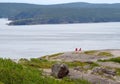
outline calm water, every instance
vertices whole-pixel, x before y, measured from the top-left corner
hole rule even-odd
[[[97,49],[120,49],[120,23],[100,23],[82,24],[75,24],[57,25],[41,25],[23,26],[11,26],[5,25],[7,22],[8,21],[4,19],[0,19],[0,57],[11,58],[24,58],[39,57],[45,55],[56,53],[58,52],[73,51],[76,47],[84,49],[82,50]]]

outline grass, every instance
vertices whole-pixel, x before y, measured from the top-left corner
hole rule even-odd
[[[98,52],[95,50],[89,50],[91,51],[86,51],[83,53],[90,55],[94,55]]]
[[[58,80],[54,78],[42,75],[42,71],[35,67],[31,67],[27,65],[24,64],[27,62],[37,62],[39,64],[41,61],[38,59],[32,59],[29,61],[25,59],[21,59],[18,64],[14,62],[9,59],[1,59],[0,57],[0,82],[1,80],[0,84],[92,84],[87,81],[83,79],[74,80],[67,78],[61,79],[63,80]],[[47,62],[45,61],[47,60],[42,60],[43,63]]]
[[[113,58],[106,60],[99,60],[97,61],[106,62],[113,62],[120,63],[120,57],[115,57],[117,58]]]
[[[89,63],[91,64],[87,63],[88,64],[90,65],[90,69],[93,69],[95,67],[101,66],[100,65],[94,62]]]
[[[0,82],[0,84],[5,84],[1,82]]]
[[[41,73],[41,71],[39,71],[39,70],[27,67],[23,67],[22,65],[18,64],[17,65],[14,61],[13,63],[10,59],[3,59],[5,60],[1,59],[0,60],[0,81],[4,83],[5,84],[31,84],[29,83],[33,84],[35,81],[36,84],[40,84],[39,83],[42,79],[42,77],[40,77]]]
[[[65,53],[58,53],[54,54],[45,56],[40,57],[43,59],[46,59],[47,57],[50,58],[58,56],[63,54]]]
[[[120,76],[120,68],[116,68],[117,75]]]
[[[45,68],[43,69],[47,68],[45,69],[50,68],[51,68],[53,64],[58,63],[55,61],[49,61],[45,59],[39,59],[33,58],[28,61],[29,60],[20,60],[19,63],[20,64],[27,66],[33,67],[36,68]]]
[[[41,68],[42,70],[42,68],[47,69],[51,68],[53,64],[57,63],[59,62],[56,61],[49,61],[45,59],[38,59],[34,58],[30,60],[29,61],[25,59],[21,59],[19,62],[19,64],[20,64],[31,67],[37,68]],[[63,63],[68,65],[69,68],[72,68],[80,66],[83,67],[87,65],[88,65],[92,68],[89,69],[95,68],[93,67],[100,66],[96,63],[92,62],[92,63],[83,62],[77,61],[73,61],[75,62],[60,62],[59,63]]]
[[[91,50],[89,51],[85,51],[84,54],[92,55],[101,56],[114,56],[109,52],[99,52],[95,50]]]
[[[57,53],[55,54],[49,55],[50,59],[52,57],[55,57],[63,54],[65,53]]]
[[[65,62],[65,64],[66,64],[71,68],[80,66],[83,67],[88,65],[89,66],[91,67],[88,69],[91,69],[97,66],[100,66],[98,64],[93,62],[89,63],[85,62],[75,61],[73,62]]]
[[[74,67],[81,66],[85,66],[86,64],[86,63],[78,61],[73,61],[75,62],[63,62],[66,64],[70,67],[73,68]]]
[[[29,60],[23,59],[22,58],[19,62],[19,64],[21,64],[27,66],[38,68],[45,68],[43,69],[47,68],[45,69],[50,68],[51,68],[53,64],[58,63],[57,61],[49,61],[45,59],[40,59],[32,58],[32,59],[28,61]],[[64,63],[68,65],[68,66],[72,68],[72,67],[83,66],[87,64],[87,63],[82,62],[78,61],[73,61],[75,62],[61,62],[59,63]]]
[[[100,52],[96,55],[101,56],[113,56],[111,53],[107,52]]]

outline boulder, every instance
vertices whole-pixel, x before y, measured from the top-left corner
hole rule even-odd
[[[52,75],[57,78],[62,78],[68,75],[69,71],[68,66],[65,64],[54,64],[52,67]]]

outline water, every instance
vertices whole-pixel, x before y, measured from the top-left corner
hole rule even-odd
[[[40,25],[22,26],[9,26],[5,24],[8,22],[8,21],[4,19],[0,19],[0,57],[10,58],[14,59],[23,58],[34,58],[46,55],[60,52],[73,51],[76,47],[81,48],[84,50],[101,49],[120,49],[120,24],[119,22],[113,23],[100,23],[74,24],[53,25]]]

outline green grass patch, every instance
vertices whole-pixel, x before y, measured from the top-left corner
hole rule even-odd
[[[100,52],[96,55],[101,56],[114,56],[109,52]]]
[[[32,67],[37,68],[51,68],[53,64],[58,63],[57,61],[49,61],[45,59],[41,59],[33,58],[29,61],[25,59],[22,59],[18,62],[23,65]],[[64,63],[68,65],[69,67],[73,67],[82,66],[86,65],[87,63],[82,62],[78,61],[73,61],[75,62],[61,62],[59,63]]]
[[[116,73],[119,77],[120,75],[120,68],[116,68]]]
[[[55,65],[56,61],[49,61],[45,59],[41,59],[33,58],[32,59],[28,61],[29,60],[26,60],[22,61],[24,60],[21,61],[20,59],[19,63],[23,65],[32,67],[37,68],[51,68],[54,63]]]
[[[89,51],[85,51],[84,54],[93,55],[94,55],[98,52],[95,50],[91,50]]]
[[[120,57],[115,57],[117,58],[113,58],[106,60],[99,60],[97,61],[106,62],[113,62],[120,63]]]
[[[55,61],[50,61],[45,59],[41,59],[33,58],[32,59],[28,61],[29,60],[23,59],[21,59],[18,63],[23,65],[26,66],[32,67],[35,68],[45,68],[43,69],[51,68],[53,64],[54,66],[54,64],[59,62]],[[93,63],[82,62],[78,61],[70,62],[61,62],[61,61],[58,63],[63,63],[68,65],[70,69],[71,68],[75,67],[80,66],[82,67],[86,65],[90,65],[91,67],[92,68],[100,65],[96,64],[98,63],[91,62]]]
[[[91,68],[88,69],[91,69],[97,66],[99,66],[99,64],[93,62],[89,63],[85,62],[76,61],[72,62],[63,62],[66,64],[71,68],[80,66],[84,68],[84,66],[88,66],[87,65]]]
[[[27,67],[23,67],[22,65],[18,64],[17,65],[14,61],[13,63],[10,59],[0,59],[0,81],[5,84],[39,84],[43,79],[44,78],[40,77],[41,73],[41,71],[39,71],[39,70]]]
[[[94,62],[90,62],[92,63],[88,63],[86,64],[90,65],[90,69],[93,69],[95,67],[101,66],[100,65]]]
[[[5,84],[1,82],[0,82],[0,84]]]

